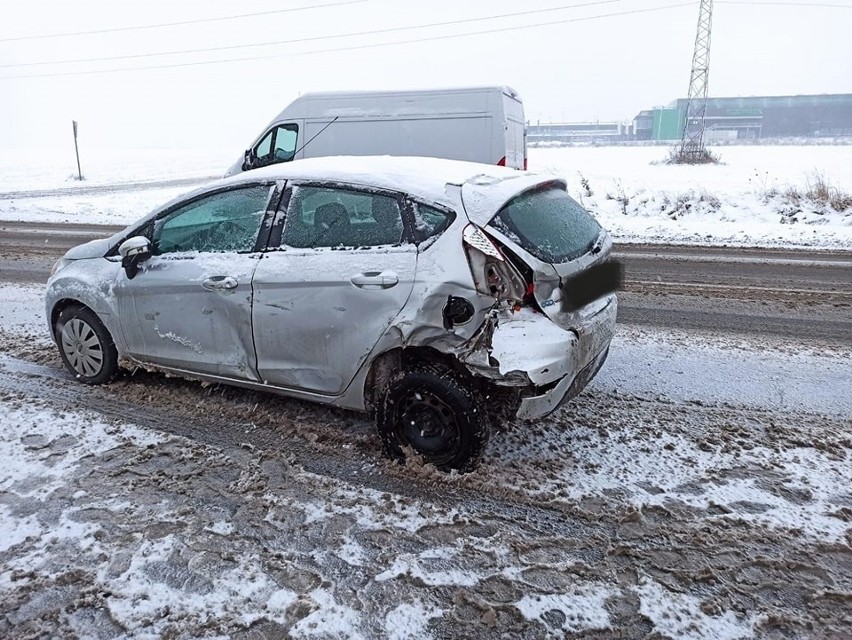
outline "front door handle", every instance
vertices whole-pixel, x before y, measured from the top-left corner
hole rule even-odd
[[[365,272],[352,276],[350,280],[353,285],[360,288],[369,289],[386,289],[395,286],[399,281],[397,274],[391,271],[375,272]]]
[[[235,289],[238,285],[238,281],[234,277],[228,276],[214,276],[204,279],[202,283],[203,288],[212,291]]]

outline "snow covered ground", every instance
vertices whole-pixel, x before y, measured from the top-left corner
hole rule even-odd
[[[442,475],[413,461],[401,468],[381,460],[372,424],[362,416],[228,388],[206,387],[139,371],[97,390],[76,384],[64,373],[45,328],[41,286],[0,284],[0,636],[154,637],[487,638],[623,637],[731,638],[834,637],[850,628],[848,604],[852,586],[852,393],[852,350],[800,345],[785,340],[619,326],[609,360],[588,390],[555,415],[534,424],[512,425],[493,434],[481,469],[464,477]],[[848,248],[852,247],[852,211],[834,211],[804,200],[794,212],[784,192],[803,188],[817,174],[841,190],[852,191],[852,147],[778,147],[721,147],[722,166],[680,167],[652,164],[667,152],[661,147],[530,149],[530,166],[566,177],[570,189],[620,241]],[[218,175],[235,159],[233,151],[96,153],[84,149],[85,182],[69,179],[76,166],[64,159],[0,152],[0,220],[127,224],[197,182]]]
[[[571,193],[583,202],[621,242],[661,242],[755,246],[789,246],[846,249],[852,248],[852,206],[838,210],[807,197],[790,198],[790,189],[802,196],[820,179],[831,189],[852,194],[852,146],[727,146],[716,149],[724,164],[707,166],[670,166],[658,163],[666,157],[666,147],[581,147],[529,149],[530,169],[551,172],[567,179]],[[0,151],[0,220],[20,220],[126,224],[190,187],[168,183],[178,180],[203,180],[220,176],[239,154],[232,149],[185,151],[149,150],[85,151],[84,158],[85,182],[72,179],[77,170],[72,156],[46,158],[32,153]],[[3,196],[11,192],[42,191],[41,197]],[[125,183],[152,182],[149,188],[123,189]]]
[[[622,242],[659,242],[756,246],[792,246],[852,249],[852,198],[847,207],[839,211],[805,198],[792,204],[785,194],[790,188],[803,193],[819,179],[847,194],[852,194],[852,146],[732,146],[715,149],[723,165],[677,166],[661,164],[669,150],[664,147],[578,147],[530,150],[530,162],[533,167],[552,171],[567,178],[572,194],[597,215],[602,224]]]
[[[43,324],[42,286],[0,286],[0,599],[7,623],[0,634],[96,637],[272,637],[397,638],[478,637],[649,636],[703,639],[769,637],[778,624],[802,638],[838,630],[850,584],[852,450],[848,427],[852,418],[852,351],[814,352],[789,343],[620,327],[610,359],[590,388],[566,409],[534,425],[517,425],[494,434],[482,469],[465,477],[444,476],[414,463],[400,469],[379,459],[371,425],[365,418],[312,405],[140,374],[98,390],[77,385],[61,371]]]

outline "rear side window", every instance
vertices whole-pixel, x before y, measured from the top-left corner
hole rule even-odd
[[[416,243],[420,243],[439,235],[448,228],[455,218],[454,214],[450,212],[446,212],[420,203],[414,203],[414,217],[415,221],[414,234]]]
[[[588,212],[562,189],[557,187],[547,187],[526,192],[513,199],[499,211],[489,224],[515,242],[531,254],[544,262],[561,263],[575,259],[590,250],[601,231],[600,226]]]
[[[349,247],[361,247],[401,244],[403,233],[403,225],[399,200],[386,195],[339,188],[296,186],[293,190],[287,211],[281,244],[296,248]]]

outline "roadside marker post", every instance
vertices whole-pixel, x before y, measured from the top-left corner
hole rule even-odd
[[[77,163],[78,171],[78,180],[82,181],[82,175],[79,154],[77,138],[78,138],[78,125],[77,121],[72,121],[73,133],[74,137],[75,151]]]

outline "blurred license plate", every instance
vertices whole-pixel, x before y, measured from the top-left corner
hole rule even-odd
[[[592,266],[573,276],[562,284],[563,309],[567,311],[574,311],[596,300],[617,290],[621,287],[623,275],[623,267],[619,261],[612,260]]]

